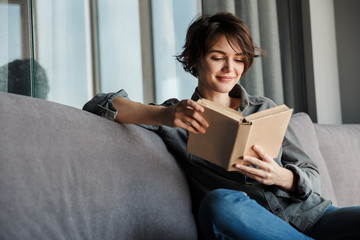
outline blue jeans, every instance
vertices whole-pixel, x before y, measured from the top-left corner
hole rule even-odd
[[[338,208],[331,206],[327,209],[318,222],[312,227],[307,236],[290,225],[264,208],[255,201],[249,198],[244,192],[225,189],[217,189],[207,194],[201,203],[199,210],[199,223],[203,237],[207,240],[214,239],[244,239],[248,240],[255,239],[265,239],[269,240],[274,239],[278,240],[299,239],[360,239],[360,207]]]

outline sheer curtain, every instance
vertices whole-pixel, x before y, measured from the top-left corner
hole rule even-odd
[[[193,21],[196,16],[200,15],[200,7],[197,1],[191,0],[184,0],[180,1],[176,0],[152,0],[152,21],[153,49],[155,81],[155,102],[160,103],[170,98],[186,99],[190,98],[197,84],[197,79],[190,74],[185,72],[179,62],[174,57],[181,52],[185,41],[186,32],[190,22]]]
[[[286,104],[290,107],[294,108],[295,112],[306,111],[305,81],[304,78],[302,48],[300,1],[262,0],[207,0],[202,2],[203,12],[209,14],[213,14],[220,11],[224,11],[231,12],[238,16],[250,29],[254,42],[260,47],[266,51],[266,57],[255,59],[254,63],[250,71],[246,75],[241,78],[240,82],[247,90],[250,94],[266,96],[272,99],[278,104]]]
[[[100,92],[113,92],[124,88],[127,92],[133,101],[143,102],[143,83],[141,41],[140,14],[138,1],[114,0],[107,1],[97,1],[98,11],[99,52],[100,72]]]
[[[89,7],[86,1],[58,0],[51,1],[43,0],[33,1],[34,25],[33,29],[35,41],[34,46],[35,60],[43,67],[49,87],[49,91],[48,100],[75,107],[80,108],[89,97],[89,93],[88,89],[91,84],[91,66],[88,61],[91,57],[89,46],[90,39],[88,32],[89,19],[87,14]],[[39,91],[36,87],[34,91]],[[39,81],[37,80],[35,74],[35,81]]]

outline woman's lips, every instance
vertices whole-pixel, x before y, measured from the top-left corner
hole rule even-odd
[[[223,76],[217,76],[217,79],[222,82],[232,82],[233,81],[235,77]]]

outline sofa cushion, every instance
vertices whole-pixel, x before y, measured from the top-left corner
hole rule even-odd
[[[322,184],[323,186],[321,195],[327,199],[332,200],[333,204],[337,205],[337,200],[334,193],[332,183],[329,174],[327,166],[319,147],[318,139],[314,127],[314,125],[309,116],[305,113],[297,113],[292,116],[291,120],[291,124],[294,126],[295,132],[304,150],[308,155],[316,163],[319,168],[320,175],[322,180]]]
[[[320,149],[325,159],[335,192],[339,207],[348,206],[359,205],[360,201],[360,192],[359,190],[360,176],[359,172],[360,168],[360,125],[322,125],[316,124],[315,128],[320,145]]]
[[[186,178],[158,135],[135,125],[126,125],[118,124],[78,109],[42,100],[0,92],[0,239],[196,239],[196,229],[191,210],[191,202]]]

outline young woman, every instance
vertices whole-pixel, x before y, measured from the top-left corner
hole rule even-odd
[[[158,133],[167,144],[174,151],[188,178],[192,194],[194,211],[202,236],[206,239],[311,239],[360,239],[360,207],[344,208],[335,208],[330,201],[320,197],[320,178],[316,164],[301,150],[290,123],[278,158],[273,159],[259,146],[253,146],[254,151],[258,154],[258,158],[244,156],[253,166],[237,166],[237,171],[230,172],[186,152],[188,132],[204,134],[210,125],[202,115],[204,108],[195,102],[200,98],[205,98],[241,112],[244,116],[275,106],[274,102],[264,97],[250,96],[238,82],[251,66],[257,51],[263,53],[253,43],[249,30],[240,19],[229,13],[220,13],[210,16],[201,16],[191,24],[188,30],[183,53],[176,58],[182,63],[185,70],[197,77],[198,85],[191,99],[184,100],[170,99],[159,105],[147,105],[131,101],[123,89],[116,93],[99,94],[85,105],[83,109],[122,123],[139,124]]]

